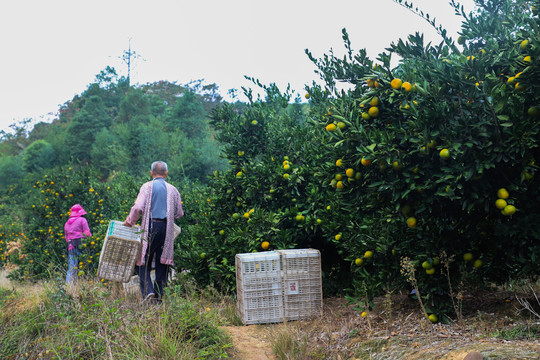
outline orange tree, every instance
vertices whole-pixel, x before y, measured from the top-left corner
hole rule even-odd
[[[68,220],[70,207],[79,202],[87,212],[86,216],[93,236],[82,242],[83,254],[80,258],[79,271],[85,274],[94,275],[99,262],[99,257],[109,220],[123,220],[137,194],[139,185],[130,177],[120,174],[106,183],[100,181],[97,172],[90,167],[63,166],[38,175],[26,177],[29,183],[25,187],[29,189],[26,193],[19,195],[23,209],[23,217],[16,223],[11,224],[9,232],[0,232],[0,236],[6,248],[1,257],[4,263],[10,262],[17,266],[16,270],[12,271],[11,276],[19,280],[31,280],[64,273],[67,268],[67,247],[64,236],[64,224]],[[7,243],[12,243],[8,250]]]
[[[536,162],[539,155],[539,64],[540,48],[538,1],[478,0],[476,13],[465,15],[457,45],[442,28],[437,28],[443,40],[439,45],[424,44],[422,35],[417,34],[393,44],[373,62],[363,50],[357,53],[352,50],[347,33],[343,32],[347,54],[342,60],[329,55],[317,60],[309,53],[325,83],[325,90],[334,94],[331,100],[318,95],[325,92],[318,86],[307,87],[314,105],[330,103],[328,114],[317,119],[323,141],[334,145],[334,158],[316,171],[326,174],[326,187],[335,189],[335,202],[343,216],[336,242],[354,269],[357,294],[375,295],[382,287],[392,288],[406,285],[405,278],[400,275],[400,261],[406,257],[414,261],[419,289],[428,301],[428,312],[447,313],[449,303],[438,297],[449,293],[444,262],[449,265],[450,279],[503,281],[512,278],[538,275],[540,225],[534,220],[539,214],[539,187]],[[334,91],[337,81],[350,82],[351,90],[341,93]],[[391,55],[399,55],[399,64],[392,67]],[[326,229],[325,237],[329,238],[336,233],[336,229]],[[461,12],[459,6],[452,1],[457,13]]]
[[[326,279],[342,276],[347,278],[347,272],[338,271],[344,258],[338,255],[336,248],[331,241],[323,236],[321,228],[326,218],[331,216],[327,208],[327,190],[321,186],[317,174],[313,172],[314,164],[326,161],[324,148],[311,123],[306,120],[306,107],[298,103],[289,106],[290,96],[288,92],[282,94],[275,85],[265,86],[256,81],[266,92],[265,99],[252,100],[247,104],[225,104],[216,109],[212,116],[212,124],[217,131],[216,139],[224,145],[223,156],[229,160],[230,169],[226,171],[216,171],[210,182],[209,188],[184,189],[183,197],[186,207],[186,217],[180,246],[177,252],[179,266],[189,270],[202,285],[210,283],[222,289],[233,289],[235,285],[235,254],[289,248],[317,247],[322,252]],[[341,287],[343,282],[325,281],[325,284],[336,284]]]

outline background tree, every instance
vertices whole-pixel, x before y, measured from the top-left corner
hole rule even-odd
[[[47,141],[43,140],[36,140],[27,147],[24,152],[23,159],[23,169],[28,172],[33,172],[50,168],[55,164],[56,157],[56,153],[52,146]]]
[[[108,128],[111,124],[111,119],[103,103],[101,97],[94,95],[87,99],[80,111],[75,114],[72,121],[67,129],[66,142],[66,149],[74,160],[86,163],[90,161],[90,150],[94,142],[96,134],[103,128]]]

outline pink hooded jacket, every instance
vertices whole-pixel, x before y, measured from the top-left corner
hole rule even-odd
[[[65,238],[68,243],[68,250],[73,250],[74,248],[71,242],[72,240],[87,237],[91,237],[92,235],[89,228],[87,220],[83,217],[86,213],[80,204],[76,204],[71,208],[70,217],[66,223],[64,229],[65,234]]]

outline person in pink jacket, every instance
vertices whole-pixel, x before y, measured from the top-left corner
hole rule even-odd
[[[86,212],[79,203],[72,206],[70,212],[70,216],[64,227],[65,237],[66,241],[68,244],[68,269],[66,277],[66,283],[69,284],[75,281],[77,277],[78,258],[81,253],[79,247],[83,238],[90,237],[92,236],[87,221],[83,216],[87,213]]]
[[[134,225],[142,215],[141,227],[143,231],[141,239],[142,243],[142,250],[136,264],[140,282],[140,288],[143,299],[148,300],[156,297],[160,300],[166,285],[169,267],[174,265],[174,227],[175,221],[184,215],[181,197],[177,188],[166,182],[168,172],[167,163],[160,161],[152,162],[151,171],[152,181],[147,182],[142,185],[134,205],[123,224],[130,227]],[[150,273],[153,262],[155,266],[155,283],[152,284]]]

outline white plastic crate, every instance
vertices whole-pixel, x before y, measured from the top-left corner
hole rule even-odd
[[[238,307],[238,311],[242,321],[245,325],[252,324],[259,324],[283,321],[283,296],[281,274],[280,257],[278,253],[272,251],[270,252],[237,254],[235,258],[237,287]]]
[[[139,226],[128,227],[124,226],[122,222],[112,220],[109,225],[100,255],[98,270],[96,275],[100,278],[112,281],[128,282],[133,273],[137,257],[140,251],[141,239],[141,230]]]
[[[281,260],[283,289],[284,305],[284,315],[287,320],[295,320],[320,315],[322,310],[323,301],[322,296],[322,281],[320,252],[315,249],[288,249],[286,250],[278,250]]]

